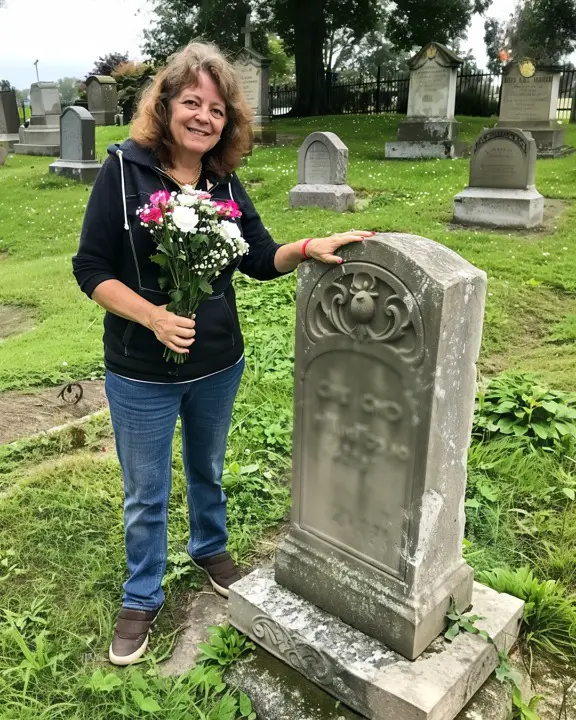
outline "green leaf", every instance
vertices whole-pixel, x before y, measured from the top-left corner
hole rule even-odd
[[[173,302],[177,302],[176,303],[181,301],[184,295],[182,291],[178,289],[179,290],[174,290],[169,293],[171,298]]]
[[[140,705],[140,709],[145,712],[150,712],[152,713],[161,711],[161,707],[153,697],[149,696],[143,699]]]
[[[167,265],[169,261],[167,256],[164,254],[155,254],[150,257],[150,260],[158,265],[163,266],[163,267]]]
[[[239,697],[239,708],[242,716],[249,716],[252,712],[252,705],[251,701],[247,695],[241,691]]]
[[[573,501],[576,499],[576,492],[573,488],[565,487],[561,489],[563,490],[562,491],[566,497]]]
[[[465,500],[465,507],[476,509],[480,507],[480,502],[477,500],[473,498]]]
[[[446,632],[444,636],[446,641],[451,642],[459,635],[460,631],[460,626],[458,622],[456,622],[450,626]]]
[[[208,295],[212,295],[213,291],[212,287],[205,279],[201,277],[199,280],[199,289],[203,292]]]

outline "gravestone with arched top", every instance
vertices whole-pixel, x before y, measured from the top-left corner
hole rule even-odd
[[[339,212],[343,212],[354,209],[355,199],[354,191],[346,184],[348,157],[348,149],[336,134],[330,132],[315,132],[308,136],[300,148],[298,158],[298,185],[290,190],[289,201],[291,207],[315,206]]]
[[[114,117],[117,113],[118,101],[117,82],[111,77],[107,76],[91,75],[86,82],[86,92],[88,100],[88,108],[95,121],[97,126],[114,125]]]
[[[61,158],[50,165],[49,171],[84,183],[90,183],[94,181],[101,167],[100,163],[96,162],[95,153],[95,121],[91,114],[83,107],[70,106],[65,109],[60,119],[61,145]]]

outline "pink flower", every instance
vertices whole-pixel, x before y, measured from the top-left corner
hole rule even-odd
[[[223,201],[219,200],[215,200],[214,203],[217,209],[218,214],[220,217],[235,218],[239,218],[242,214],[237,203],[233,200]]]
[[[159,224],[162,220],[162,211],[157,207],[149,207],[141,210],[139,214],[141,221],[146,224],[150,223],[154,223]]]
[[[166,206],[170,200],[171,196],[169,192],[165,190],[160,190],[153,193],[150,197],[150,203],[155,206],[159,206],[162,205]]]

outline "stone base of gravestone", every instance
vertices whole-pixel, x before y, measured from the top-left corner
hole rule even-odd
[[[277,134],[275,129],[268,125],[265,124],[261,125],[253,125],[253,143],[261,145],[276,145],[277,139]]]
[[[49,172],[83,183],[89,184],[94,182],[102,166],[99,162],[88,162],[69,161],[60,159],[49,166]]]
[[[0,167],[3,166],[6,160],[8,154],[8,150],[4,147],[0,146]]]
[[[103,110],[102,111],[98,111],[90,110],[91,114],[94,118],[96,126],[112,126],[116,124],[115,119],[116,111],[114,110],[107,111]]]
[[[523,189],[513,189],[468,187],[454,197],[454,223],[466,225],[475,225],[489,227],[533,228],[542,224],[544,212],[544,198],[535,188]]]
[[[292,208],[313,206],[338,212],[352,211],[355,206],[355,194],[351,187],[345,184],[341,185],[319,184],[299,184],[290,190],[289,197],[289,203]]]
[[[0,134],[0,147],[5,147],[9,150],[12,151],[15,145],[15,144],[19,142],[19,135],[11,133],[9,134]]]
[[[385,155],[386,159],[396,159],[400,160],[417,159],[449,159],[465,157],[468,153],[468,148],[465,143],[458,141],[432,142],[423,141],[396,141],[392,142],[387,142],[385,146]]]
[[[573,153],[576,149],[565,144],[565,127],[557,123],[542,123],[538,124],[506,122],[499,121],[495,127],[502,128],[521,128],[524,132],[529,132],[536,143],[538,158],[555,158],[564,156]]]
[[[461,122],[453,120],[443,120],[412,118],[401,122],[399,126],[397,139],[400,141],[423,141],[432,142],[453,141],[457,139]]]
[[[14,145],[14,153],[19,154],[41,156],[59,156],[60,152],[60,130],[59,126],[50,126],[46,127],[38,126],[34,127],[30,126],[27,128],[21,127],[19,131],[19,143]]]
[[[502,594],[475,583],[472,598],[473,613],[483,618],[476,625],[490,634],[495,646],[477,635],[462,632],[451,644],[439,637],[417,661],[408,661],[380,642],[351,627],[277,584],[272,570],[258,570],[231,586],[229,605],[231,623],[261,646],[366,718],[373,720],[387,720],[391,718],[412,718],[420,720],[453,720],[488,678],[499,662],[498,651],[508,652],[516,641],[523,615],[523,601],[508,595]]]

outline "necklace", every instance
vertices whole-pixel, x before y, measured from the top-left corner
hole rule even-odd
[[[187,182],[183,182],[176,177],[172,174],[165,168],[163,168],[165,174],[177,184],[181,187],[184,185],[191,185],[192,187],[196,186],[200,178],[202,171],[202,165],[201,162],[199,166],[193,177]]]

